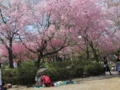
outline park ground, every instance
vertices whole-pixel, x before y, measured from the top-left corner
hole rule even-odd
[[[119,74],[115,71],[112,71],[112,75],[109,75],[108,71],[106,74],[106,75],[97,76],[82,78],[74,79],[73,81],[77,82],[77,84],[72,84],[55,87],[45,88],[32,88],[34,87],[29,88],[21,86],[20,86],[17,88],[12,88],[8,90],[120,90],[120,75],[117,75]]]

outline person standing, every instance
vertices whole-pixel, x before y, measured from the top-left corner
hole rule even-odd
[[[103,57],[104,67],[103,65],[104,69],[104,75],[107,70],[110,74],[111,76],[112,74],[109,67],[107,58],[105,57]]]
[[[116,61],[117,61],[116,65],[117,63],[116,68],[116,69],[118,72],[120,76],[120,55],[118,55],[118,57]]]
[[[14,58],[13,60],[13,64],[14,68],[15,68],[19,67],[17,66],[17,62]]]

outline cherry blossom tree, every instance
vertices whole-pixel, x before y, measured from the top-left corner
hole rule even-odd
[[[13,43],[16,39],[17,40],[20,29],[21,31],[22,22],[23,18],[25,21],[25,12],[29,11],[28,10],[24,2],[23,2],[19,0],[17,0],[15,3],[15,0],[12,0],[12,2],[9,2],[8,7],[8,9],[5,9],[1,7],[0,15],[1,15],[3,23],[1,23],[0,28],[0,39],[2,43],[3,44],[4,44],[8,52],[9,62],[11,68],[13,68],[13,53],[12,49]]]
[[[33,13],[30,17],[34,20],[31,20],[29,27],[27,22],[27,24],[26,24],[28,31],[22,33],[22,36],[26,39],[21,39],[22,42],[25,47],[32,52],[37,54],[38,56],[37,61],[38,59],[38,64],[37,66],[38,68],[41,61],[42,58],[48,55],[50,55],[54,54],[58,52],[62,49],[70,44],[71,37],[71,33],[69,33],[70,27],[67,23],[65,23],[66,21],[64,17],[65,16],[61,17],[62,13],[66,11],[64,10],[62,10],[61,5],[62,5],[59,1],[58,5],[57,2],[54,0],[53,1],[49,1],[43,2],[42,1],[37,5],[33,8]],[[56,7],[55,8],[54,2],[57,6],[57,9],[55,9]],[[49,8],[49,4],[53,4],[54,6],[50,6]],[[31,24],[33,26],[30,28]],[[60,7],[59,9],[59,5],[60,3]],[[32,27],[32,30],[29,29],[31,29]]]
[[[29,50],[31,52],[37,55],[37,60],[38,62],[37,69],[42,61],[42,59],[46,56],[51,55],[57,53],[66,47],[70,45],[72,46],[77,45],[82,49],[86,51],[87,57],[88,60],[89,56],[90,50],[92,51],[95,58],[98,62],[97,55],[98,49],[101,50],[102,45],[105,40],[108,40],[109,34],[108,30],[112,24],[111,23],[110,21],[106,19],[105,14],[106,13],[101,10],[101,5],[99,5],[99,0],[86,0],[82,1],[78,0],[44,0],[40,1],[38,0],[38,2],[33,4],[30,1],[29,4],[27,4],[23,2],[27,0],[19,1],[11,0],[13,1],[9,3],[9,8],[6,10],[2,9],[1,14],[3,22],[0,27],[0,32],[1,36],[0,38],[3,44],[4,44],[8,51],[8,53],[10,65],[12,68],[13,52],[13,42],[14,42],[18,39],[18,35],[21,41],[25,48]],[[82,38],[77,38],[80,36]]]
[[[87,50],[90,46],[94,53],[96,48],[95,46],[93,49],[93,46],[97,43],[95,42],[99,42],[99,37],[104,36],[104,32],[105,34],[107,32],[106,28],[109,28],[108,23],[103,15],[103,14],[101,11],[101,6],[97,5],[97,2],[100,0],[86,0],[82,1],[76,0],[44,0],[46,1],[42,1],[37,5],[33,6],[32,11],[31,9],[32,13],[29,17],[31,17],[31,19],[29,23],[25,23],[24,25],[26,26],[25,32],[21,33],[24,38],[20,40],[22,41],[24,46],[29,50],[34,53],[37,53],[38,57],[38,63],[37,67],[38,67],[41,59],[42,58],[48,55],[56,53],[65,47],[71,44],[74,44],[73,40],[74,41],[78,42],[78,36],[81,36],[84,44],[82,45],[86,45],[86,48]],[[87,52],[89,52],[88,49]],[[96,55],[95,52],[94,55]]]
[[[104,2],[104,7],[106,7],[102,10],[105,12],[106,17],[113,25],[111,29],[109,30],[110,34],[110,37],[114,45],[113,45],[115,49],[116,47],[116,50],[120,48],[119,45],[120,47],[119,39],[120,41],[119,33],[120,33],[119,29],[120,31],[120,16],[119,18],[120,14],[120,9],[119,11],[120,5],[120,1],[118,0],[109,0],[111,1],[107,0],[104,0],[103,4]]]
[[[75,15],[74,15],[76,19],[75,18],[76,23],[75,26],[77,27],[73,27],[73,30],[78,30],[76,31],[77,33],[76,37],[77,41],[78,39],[78,44],[80,48],[86,52],[87,58],[88,59],[90,58],[90,54],[92,50],[92,52],[94,57],[98,62],[98,55],[97,53],[100,47],[99,43],[105,44],[101,42],[100,37],[103,41],[106,40],[101,38],[102,37],[109,36],[108,30],[112,24],[110,24],[110,22],[106,19],[105,15],[101,9],[101,5],[97,4],[98,2],[94,1],[88,1],[90,2],[86,5],[84,4],[82,8],[82,11],[80,11],[76,11],[76,15],[74,12]],[[78,10],[79,10],[79,5],[77,8],[77,5],[73,10],[77,9],[78,7]],[[87,4],[87,0],[85,0],[84,3],[86,2]],[[76,4],[79,2],[73,2]],[[79,12],[82,12],[80,13],[79,14],[78,16],[78,13]],[[78,38],[77,37],[81,37],[80,38],[77,39]],[[96,4],[94,3],[96,2]]]

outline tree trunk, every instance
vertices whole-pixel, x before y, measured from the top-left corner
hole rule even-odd
[[[93,41],[92,43],[91,41],[90,46],[93,52],[94,57],[97,63],[98,62],[99,62],[97,51],[97,49],[95,47]]]
[[[87,44],[86,51],[87,59],[88,61],[90,57],[89,54],[89,49]]]
[[[9,58],[9,62],[10,68],[13,68],[13,54],[12,49],[9,48],[8,50]]]
[[[99,62],[98,55],[97,56],[97,51],[95,50],[93,50],[94,57],[96,60],[96,62]]]
[[[39,53],[38,57],[36,67],[39,68],[40,66],[40,62],[42,58],[42,57]]]
[[[8,50],[9,60],[10,68],[14,68],[13,65],[13,57],[12,44],[12,38],[10,38],[9,41],[9,45]]]

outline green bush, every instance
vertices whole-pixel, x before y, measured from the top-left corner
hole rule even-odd
[[[51,81],[56,81],[57,79],[57,77],[58,73],[56,68],[49,68],[42,73],[46,72],[45,73],[49,76],[51,76],[49,77],[53,80]]]
[[[71,77],[76,78],[83,77],[84,71],[83,67],[79,67],[81,66],[77,67],[71,68],[71,75],[74,75]]]
[[[16,76],[15,72],[16,74],[16,70],[12,69],[2,69],[2,81],[6,83],[10,83],[14,84],[18,83],[15,81],[17,81]]]
[[[52,68],[50,67],[62,68],[72,65],[70,64],[73,62],[69,61],[66,60],[61,62],[60,61],[58,62],[53,62],[50,64],[48,64],[49,67]]]
[[[94,62],[79,60],[74,60],[72,61],[68,61],[58,62],[54,62],[50,64],[48,64],[49,68],[42,72],[40,73],[44,73],[44,72],[51,77],[52,81],[67,80],[70,78],[78,78],[83,77],[84,72],[85,72],[89,75],[92,76],[90,75],[94,76],[103,74],[104,70],[103,69],[103,64],[101,67],[101,64]],[[35,79],[35,76],[37,72],[37,68],[35,67],[33,62],[24,62],[19,68],[11,69],[2,69],[2,76],[3,82],[14,84],[16,84],[25,85],[34,83]]]
[[[17,76],[20,77],[20,82],[23,84],[30,84],[34,82],[35,81],[35,77],[37,70],[37,69],[32,62],[26,62],[22,63],[22,64],[17,70]]]
[[[83,66],[87,63],[86,60],[73,60],[72,63],[73,65],[79,67],[79,66]]]
[[[20,67],[13,69],[7,69],[9,70],[3,69],[2,72],[2,76],[3,82],[15,84],[25,85],[29,84],[33,84],[35,80],[35,76],[37,71],[37,69],[32,62],[25,62],[23,63],[22,63]]]
[[[68,79],[70,74],[69,75],[69,70],[66,68],[56,68],[57,72],[57,76],[58,78],[56,79],[61,80],[63,80]]]
[[[104,72],[103,66],[101,66],[101,64],[93,62],[87,65],[85,65],[84,69],[85,73],[86,73],[91,76],[95,76],[103,74]]]
[[[45,73],[51,77],[52,81],[66,80],[68,80],[70,78],[76,78],[84,76],[83,75],[83,68],[79,67],[76,67],[72,68],[74,67],[68,68],[64,68],[66,67],[62,68],[50,68],[44,71]]]
[[[50,68],[44,71],[47,75],[51,77],[52,81],[55,81],[68,79],[68,76],[69,74],[66,68]]]

